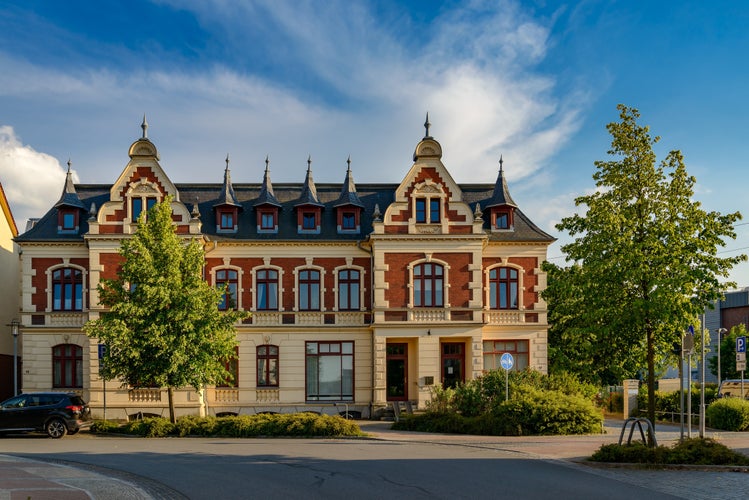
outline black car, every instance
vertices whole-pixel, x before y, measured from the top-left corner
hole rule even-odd
[[[91,425],[90,409],[79,395],[72,393],[48,392],[46,393],[28,393],[19,395],[0,403],[0,433],[36,431],[46,432],[51,438],[62,438],[66,433],[73,434]]]

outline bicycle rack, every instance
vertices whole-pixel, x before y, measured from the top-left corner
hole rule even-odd
[[[643,444],[653,447],[657,447],[657,443],[655,435],[655,431],[653,426],[649,419],[641,417],[630,417],[624,422],[619,440],[619,445],[621,445],[624,437],[625,431],[629,424],[631,423],[630,431],[628,436],[627,445],[631,444],[635,428],[635,426],[638,428]],[[647,427],[647,435],[650,440],[646,439],[645,431],[643,429],[643,423],[645,423]]]

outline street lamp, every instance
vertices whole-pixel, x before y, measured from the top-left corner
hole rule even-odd
[[[14,392],[14,396],[18,396],[18,382],[17,378],[18,374],[17,355],[17,344],[19,333],[19,327],[20,323],[18,319],[13,319],[9,325],[6,325],[11,327],[11,331],[13,338],[13,374]]]
[[[722,340],[722,335],[729,331],[725,328],[719,328],[715,330],[718,335],[717,361],[718,381],[718,386],[720,389],[721,379],[721,356],[720,352]]]

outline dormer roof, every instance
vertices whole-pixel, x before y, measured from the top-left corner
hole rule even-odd
[[[334,207],[337,207],[347,205],[351,205],[363,208],[364,206],[357,193],[350,167],[351,161],[350,156],[347,160],[347,169],[346,176],[344,181],[339,199],[335,202]]]
[[[86,206],[81,201],[77,193],[72,179],[71,166],[72,162],[68,159],[68,167],[66,175],[66,179],[62,194],[58,202],[53,207],[58,208],[65,206],[86,210]]]
[[[267,155],[265,160],[266,166],[264,176],[261,187],[260,193],[254,205],[255,206],[266,204],[272,205],[277,207],[281,207],[281,203],[279,202],[274,193],[270,177],[269,166],[269,159]]]
[[[217,203],[216,202],[213,207],[230,205],[229,206],[241,207],[241,203],[237,200],[231,180],[229,166],[229,155],[227,154],[225,162],[226,162],[226,166],[224,174],[224,179],[223,184]]]
[[[499,161],[500,167],[499,173],[495,185],[492,197],[488,201],[484,208],[489,208],[499,206],[510,206],[516,208],[518,207],[510,195],[506,180],[503,174],[503,160],[501,156]]]
[[[294,206],[307,205],[312,205],[321,207],[325,206],[318,200],[316,189],[312,175],[311,166],[311,156],[307,159],[308,167],[305,180],[303,186],[302,193],[298,201]]]

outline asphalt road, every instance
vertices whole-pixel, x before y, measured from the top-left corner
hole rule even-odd
[[[124,437],[105,437],[83,434],[56,440],[33,436],[0,438],[0,453],[40,460],[51,460],[94,467],[101,471],[120,471],[126,473],[125,480],[139,482],[156,497],[202,499],[280,498],[331,499],[345,498],[374,499],[551,498],[556,500],[593,498],[622,499],[643,498],[651,499],[678,498],[640,485],[623,482],[585,467],[531,457],[524,453],[493,447],[423,442],[407,442],[353,439],[240,439],[184,438],[147,439]]]

